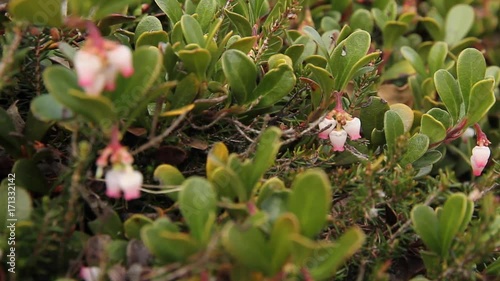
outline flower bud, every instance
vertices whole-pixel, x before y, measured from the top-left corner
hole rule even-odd
[[[477,176],[481,175],[481,174],[487,163],[490,155],[490,149],[486,146],[475,146],[472,151],[472,155],[470,159],[474,175]]]

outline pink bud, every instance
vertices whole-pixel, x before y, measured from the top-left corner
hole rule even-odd
[[[351,120],[345,122],[347,123],[343,126],[343,127],[351,139],[354,140],[361,138],[360,132],[361,126],[361,122],[359,118],[356,117]]]
[[[481,175],[481,174],[487,163],[490,156],[490,149],[486,146],[475,146],[472,151],[472,155],[470,159],[473,170],[474,175],[477,176]]]
[[[337,121],[335,119],[331,119],[325,118],[318,124],[320,131],[329,125],[331,125],[329,128],[324,131],[319,133],[318,136],[319,138],[324,139],[328,139],[328,135],[334,130],[336,125],[337,125]]]
[[[124,45],[120,45],[113,49],[107,52],[107,57],[109,62],[112,66],[120,71],[124,77],[130,77],[134,72],[132,57],[132,53],[130,49]]]
[[[98,281],[98,279],[100,272],[100,268],[96,267],[81,267],[80,272],[80,276],[83,280],[88,281]]]
[[[474,129],[469,127],[469,128],[466,129],[461,136],[461,138],[464,143],[466,142],[475,135],[475,133]]]
[[[333,150],[336,151],[344,151],[344,146],[347,139],[347,132],[344,130],[333,130],[329,135],[330,140],[333,146]]]

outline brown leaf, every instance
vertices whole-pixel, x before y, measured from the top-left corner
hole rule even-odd
[[[184,150],[178,147],[169,145],[165,145],[160,147],[157,152],[156,155],[157,160],[161,162],[161,163],[168,164],[175,166],[180,164],[181,163],[186,160],[187,156],[187,152]]]

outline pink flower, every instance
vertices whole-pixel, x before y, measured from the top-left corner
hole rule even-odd
[[[80,272],[80,276],[83,280],[88,281],[97,281],[101,271],[99,267],[81,267]]]
[[[346,123],[343,127],[351,139],[351,140],[355,140],[361,138],[360,132],[361,126],[361,122],[359,118],[356,117],[348,121],[346,121]]]
[[[487,163],[490,156],[490,149],[486,146],[475,146],[472,151],[472,155],[470,159],[473,172],[475,176],[480,176]]]
[[[328,139],[328,135],[334,130],[336,125],[337,125],[337,121],[335,119],[331,118],[332,119],[326,118],[325,118],[318,124],[320,131],[327,127],[327,126],[331,125],[329,128],[319,133],[318,137],[322,139]]]
[[[107,52],[107,58],[109,63],[121,72],[124,77],[130,77],[134,72],[132,61],[132,54],[129,48],[123,45],[119,45],[119,46]]]
[[[347,139],[347,132],[344,130],[333,130],[329,135],[330,140],[333,146],[333,150],[336,151],[344,151],[344,146]]]
[[[122,170],[118,170],[114,169],[107,172],[105,176],[106,185],[107,189],[106,191],[106,195],[112,198],[119,198],[123,191],[124,199],[129,200],[136,199],[140,197],[140,190],[143,180],[143,175],[139,172],[133,170],[131,166],[127,166]]]

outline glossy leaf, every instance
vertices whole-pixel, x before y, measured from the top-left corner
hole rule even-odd
[[[294,73],[292,69],[289,65],[285,64],[281,64],[280,66],[271,70],[264,76],[262,80],[257,86],[251,95],[247,102],[254,100],[261,99],[256,108],[272,106],[279,101],[288,94],[290,94],[294,87],[296,82],[296,78]]]
[[[197,177],[191,177],[182,183],[182,188],[179,194],[179,208],[186,222],[189,227],[191,236],[198,241],[202,243],[208,242],[211,234],[211,229],[215,221],[216,215],[216,195],[210,182],[203,178]]]
[[[409,132],[413,124],[414,120],[414,114],[411,108],[408,106],[404,104],[400,103],[397,103],[390,105],[390,110],[394,111],[394,112],[398,113],[399,117],[400,117],[404,127],[404,133]]]
[[[407,31],[408,27],[407,23],[396,21],[387,21],[383,29],[383,37],[384,49],[392,49],[396,41],[397,40]]]
[[[224,10],[224,12],[227,16],[230,21],[240,36],[245,37],[252,36],[252,27],[248,19],[241,15],[230,11],[228,10]]]
[[[141,238],[148,250],[161,262],[165,263],[178,262],[182,262],[195,253],[198,249],[196,242],[188,235],[184,233],[175,232],[171,230],[160,227],[155,220],[155,224],[144,226],[141,230]]]
[[[371,134],[374,129],[382,129],[384,126],[384,115],[386,111],[390,109],[390,108],[386,101],[378,97],[370,97],[365,104],[361,104],[360,117],[362,129],[365,137],[371,140]]]
[[[459,85],[453,76],[447,71],[443,69],[439,69],[434,75],[434,83],[440,98],[443,102],[455,123],[465,114],[465,109],[463,105],[462,106],[463,100],[462,93],[460,89]]]
[[[420,20],[433,39],[436,41],[440,41],[444,39],[444,32],[439,23],[434,19],[430,17],[425,17]]]
[[[232,95],[238,104],[244,104],[247,100],[247,99],[256,87],[257,71],[255,64],[243,52],[236,50],[227,50],[222,57],[222,68],[230,86]]]
[[[171,22],[171,26],[173,26],[179,21],[183,15],[183,9],[182,11],[181,4],[176,0],[154,0],[160,9],[167,15]]]
[[[401,53],[405,59],[409,61],[417,73],[422,76],[425,77],[428,75],[427,72],[425,65],[422,59],[418,53],[414,50],[411,48],[407,46],[403,46],[401,49]]]
[[[423,205],[417,205],[412,209],[411,214],[411,218],[414,230],[420,237],[424,243],[427,247],[429,249],[435,253],[441,253],[440,228],[440,224],[436,215],[431,207]]]
[[[467,198],[463,193],[455,193],[450,196],[446,201],[444,205],[440,216],[439,217],[439,236],[440,240],[441,256],[445,259],[449,254],[449,250],[451,246],[453,240],[458,233],[459,229],[460,229],[465,218],[468,207]]]
[[[308,237],[312,237],[320,232],[326,221],[326,215],[330,207],[331,201],[331,189],[330,184],[326,175],[322,170],[312,169],[299,174],[292,183],[292,193],[289,198],[288,205],[289,211],[297,216],[300,224],[300,230],[302,234]]]
[[[486,68],[486,63],[483,54],[476,49],[470,48],[461,52],[457,60],[457,76],[463,98],[465,105],[465,109],[469,108],[469,104],[471,93],[472,87],[480,80],[484,79]]]
[[[60,103],[51,95],[42,95],[33,99],[30,105],[30,108],[34,116],[40,120],[45,121],[62,121],[70,119],[74,117],[73,112],[69,109],[65,107]]]
[[[384,129],[387,147],[389,154],[393,154],[395,152],[397,143],[400,136],[404,135],[404,124],[401,118],[398,113],[392,110],[385,111],[384,120]]]
[[[205,46],[205,43],[204,34],[200,25],[196,19],[189,15],[183,15],[180,21],[183,34],[187,44],[196,44],[201,47]]]
[[[270,250],[272,253],[271,261],[271,265],[272,273],[275,274],[282,268],[289,258],[291,254],[292,241],[290,237],[291,235],[299,233],[299,223],[296,217],[289,213],[285,213],[276,220],[270,235],[269,246]]]
[[[426,153],[429,146],[429,138],[423,134],[417,133],[409,139],[406,147],[406,151],[403,155],[400,161],[400,165],[404,166],[413,162],[419,159]]]
[[[196,8],[196,13],[198,16],[197,20],[198,20],[203,31],[207,32],[211,21],[213,20],[216,14],[217,8],[217,3],[219,3],[215,0],[200,0]]]
[[[426,113],[433,117],[438,121],[442,123],[444,127],[448,129],[449,128],[453,125],[452,119],[449,113],[446,111],[439,108],[433,108]]]
[[[180,81],[176,87],[174,94],[168,97],[171,103],[171,109],[177,109],[192,103],[198,94],[200,87],[200,82],[196,77],[195,73],[191,73]]]
[[[216,168],[221,166],[225,166],[226,163],[229,155],[229,152],[226,146],[222,142],[218,142],[213,145],[213,146],[208,153],[206,165],[206,174],[208,179],[210,180],[212,174]]]
[[[432,116],[428,114],[423,114],[422,116],[421,123],[420,132],[428,136],[431,144],[438,143],[444,140],[446,136],[446,129],[443,124],[436,119]]]
[[[442,157],[442,153],[436,150],[428,150],[422,157],[417,160],[412,164],[415,169],[423,168],[427,166],[431,165],[439,161]]]
[[[140,35],[136,42],[136,47],[145,46],[149,46],[158,47],[161,43],[165,43],[169,41],[168,35],[165,31],[161,30],[157,31],[145,32]]]
[[[449,44],[449,45],[453,45],[465,37],[474,23],[474,10],[471,6],[463,4],[459,4],[452,7],[449,11],[446,17],[445,26],[445,42]]]
[[[134,214],[125,221],[123,225],[125,234],[126,237],[130,239],[140,239],[140,234],[141,230],[145,225],[149,225],[153,223],[153,220],[143,215],[139,214]]]
[[[444,42],[436,42],[431,48],[428,55],[429,74],[432,75],[438,70],[443,68],[445,60],[447,56],[448,50],[448,45]]]
[[[312,64],[308,64],[307,66],[311,71],[313,80],[315,80],[320,85],[321,89],[323,92],[323,94],[328,94],[333,91],[334,83],[334,79],[332,75],[325,69],[320,67],[318,67]]]
[[[178,52],[178,55],[183,62],[185,67],[188,71],[196,73],[197,76],[200,81],[204,81],[207,79],[206,74],[211,61],[211,55],[209,51],[205,49],[199,48],[191,50],[182,50]]]
[[[482,117],[486,115],[490,108],[492,108],[496,101],[494,92],[493,88],[495,81],[492,79],[486,79],[478,82],[472,87],[470,96],[469,105],[467,112],[467,127],[479,121]]]
[[[142,18],[140,22],[138,24],[135,30],[134,41],[137,43],[138,40],[143,33],[150,32],[154,32],[163,31],[162,29],[162,25],[159,19],[153,16],[147,16],[143,18]]]
[[[39,0],[13,0],[8,3],[8,8],[9,14],[13,16],[15,20],[22,20],[27,21],[35,25],[53,26],[56,27],[62,25],[63,21],[61,10],[62,0],[53,0],[49,1]]]
[[[334,276],[338,268],[357,251],[359,250],[365,241],[365,235],[359,227],[353,227],[345,232],[338,240],[334,242],[332,246],[325,247],[326,254],[323,260],[316,266],[310,269],[311,276],[316,280],[330,280],[331,277]]]

